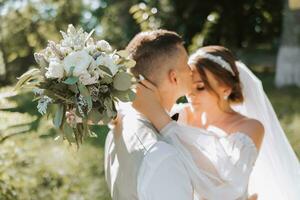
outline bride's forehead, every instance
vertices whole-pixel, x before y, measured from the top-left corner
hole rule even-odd
[[[198,70],[196,65],[192,64],[190,65],[193,75],[193,81],[196,82],[203,82],[202,78]],[[208,70],[205,70],[205,72],[207,79],[210,83],[211,84],[217,86],[219,85],[218,81],[214,75]]]
[[[195,65],[189,65],[192,71],[193,77],[193,81],[202,81],[201,77]]]

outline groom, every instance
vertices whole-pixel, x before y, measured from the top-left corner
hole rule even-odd
[[[122,113],[122,123],[117,124],[107,136],[105,147],[105,165],[106,179],[111,195],[114,200],[193,200],[193,189],[185,168],[182,162],[178,157],[176,150],[170,145],[160,140],[158,132],[149,121],[132,107],[131,104],[125,104],[120,106],[119,113]],[[188,55],[183,45],[183,41],[179,35],[174,32],[163,30],[157,30],[153,31],[140,33],[134,37],[127,47],[132,57],[136,62],[136,66],[132,69],[132,73],[137,77],[141,74],[157,86],[162,98],[161,101],[164,108],[169,112],[178,98],[189,92],[192,82],[192,73],[187,63],[188,59]]]

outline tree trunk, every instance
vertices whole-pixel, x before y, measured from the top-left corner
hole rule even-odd
[[[283,27],[281,39],[281,45],[278,52],[277,61],[276,77],[275,82],[277,87],[287,86],[288,85],[295,85],[300,87],[300,10],[298,6],[293,8],[289,6],[288,0],[285,0],[284,10],[283,17]],[[291,2],[295,0],[290,0],[290,5],[296,5]]]

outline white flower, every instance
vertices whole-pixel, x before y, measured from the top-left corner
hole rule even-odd
[[[84,85],[90,85],[94,84],[98,82],[99,76],[92,76],[88,73],[83,73],[85,74],[81,74],[79,77],[79,81]]]
[[[44,57],[47,62],[49,63],[51,58],[56,58],[55,54],[54,56],[50,47],[46,47],[43,52]]]
[[[96,49],[96,46],[92,44],[90,45],[88,45],[84,48],[90,53],[94,53]]]
[[[68,33],[61,31],[62,37],[63,35],[63,40],[61,41],[61,45],[65,47],[68,47],[73,48],[76,50],[84,49],[82,48],[84,47],[87,37],[88,37],[88,33],[83,31],[81,28],[77,30],[75,28],[71,23],[68,27],[67,32]]]
[[[75,35],[76,34],[76,30],[74,26],[71,24],[68,25],[67,33],[70,35]]]
[[[40,67],[44,68],[48,67],[48,64],[44,54],[42,53],[34,53],[34,57],[36,61],[39,65]]]
[[[50,58],[49,67],[47,68],[47,72],[45,74],[46,77],[49,78],[63,78],[64,76],[64,67],[59,59],[55,58]]]
[[[74,45],[74,50],[77,51],[82,50],[84,48],[80,45]]]
[[[68,73],[70,72],[71,67],[75,67],[73,73],[74,76],[79,76],[84,73],[86,73],[89,66],[93,59],[85,50],[80,50],[82,51],[78,51],[70,53],[69,55],[64,58],[63,62],[65,71]]]
[[[85,48],[89,53],[93,54],[97,47],[96,46],[92,38],[89,38],[86,43],[86,47]]]
[[[103,51],[108,52],[112,51],[112,48],[108,42],[104,40],[101,40],[96,43],[97,48],[98,48]]]
[[[100,77],[102,77],[104,72],[97,66],[96,61],[93,60],[93,61],[90,65],[87,72],[80,75],[79,77],[79,81],[84,85],[89,85],[94,84],[98,82]]]
[[[93,61],[88,69],[89,74],[92,76],[97,76],[99,80],[99,77],[103,77],[106,72],[105,72],[99,68],[97,63],[95,62],[97,61]]]
[[[51,98],[47,96],[44,96],[40,99],[39,99],[37,107],[39,112],[43,115],[46,113],[48,104],[49,103],[53,102],[52,101],[52,99]]]
[[[119,68],[119,67],[116,63],[119,58],[119,56],[114,54],[102,54],[97,58],[96,63],[98,66],[101,65],[106,67],[111,71],[112,75],[114,75],[118,72]]]
[[[69,47],[60,47],[59,49],[63,55],[67,55],[72,52],[72,49]]]

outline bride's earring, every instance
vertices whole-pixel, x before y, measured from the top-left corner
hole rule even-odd
[[[223,99],[226,100],[228,100],[228,95],[224,95]]]

